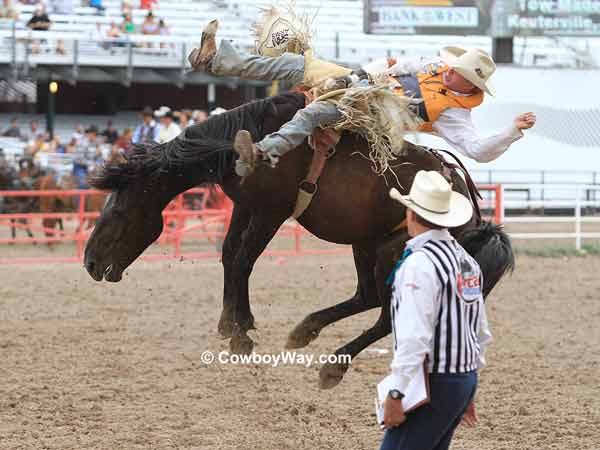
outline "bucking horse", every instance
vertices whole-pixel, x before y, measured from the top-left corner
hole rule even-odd
[[[224,269],[223,307],[218,326],[219,334],[230,339],[231,352],[250,353],[254,344],[247,332],[255,327],[249,300],[249,277],[256,261],[281,226],[293,212],[300,183],[304,180],[312,158],[312,149],[306,144],[283,157],[276,168],[260,167],[243,181],[233,171],[238,156],[232,145],[237,130],[249,130],[255,142],[277,130],[305,105],[304,94],[288,93],[246,104],[186,129],[179,137],[165,144],[139,145],[131,149],[125,161],[106,165],[91,182],[94,187],[111,192],[85,250],[84,265],[93,279],[119,282],[123,272],[150,245],[158,238],[163,229],[162,211],[175,196],[202,183],[218,184],[234,203],[231,224],[223,245],[222,262]],[[380,306],[380,315],[374,326],[334,352],[356,357],[362,350],[391,332],[390,309],[391,290],[385,281],[409,238],[402,225],[406,215],[405,207],[389,198],[388,192],[393,185],[406,195],[418,170],[437,170],[450,177],[455,189],[476,201],[474,186],[464,181],[456,167],[447,163],[434,151],[408,143],[404,154],[391,165],[394,176],[377,176],[366,157],[370,151],[367,142],[356,134],[344,133],[321,175],[318,190],[309,207],[297,220],[312,234],[327,241],[351,245],[357,273],[357,289],[352,297],[334,306],[309,314],[290,333],[286,346],[290,349],[305,347],[318,336],[323,328],[337,321]],[[514,258],[508,237],[499,226],[484,222],[477,213],[468,224],[450,231],[481,266],[484,276],[484,296],[488,294],[504,274],[513,268]],[[325,364],[320,371],[320,387],[330,388],[338,384],[349,367],[347,363]]]

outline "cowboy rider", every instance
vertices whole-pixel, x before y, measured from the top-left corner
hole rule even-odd
[[[413,96],[423,100],[416,110],[422,121],[420,131],[434,132],[463,155],[480,162],[490,162],[502,155],[512,143],[523,137],[523,130],[533,127],[536,121],[535,113],[529,112],[518,115],[510,126],[500,133],[486,137],[479,137],[471,119],[471,110],[483,103],[484,93],[495,95],[489,79],[496,69],[494,61],[485,51],[477,49],[466,50],[458,47],[447,47],[441,50],[440,56],[429,60],[420,59],[415,61],[377,61],[368,65],[361,71],[355,72],[328,62],[309,57],[309,52],[301,54],[285,53],[276,57],[251,55],[240,55],[227,40],[222,40],[218,48],[216,44],[217,20],[212,20],[202,32],[201,47],[193,50],[188,58],[194,70],[206,71],[218,76],[235,76],[247,79],[266,80],[286,80],[296,84],[312,84],[319,78],[334,78],[341,83],[357,82],[367,74],[384,73],[394,78],[398,85],[395,90],[402,95]],[[244,130],[239,131],[235,138],[234,147],[240,156],[236,165],[236,172],[243,176],[251,174],[258,158],[267,161],[273,167],[277,164],[279,157],[298,146],[318,127],[330,125],[341,119],[341,114],[333,104],[326,101],[315,101],[297,112],[294,117],[277,131],[266,136],[259,142],[253,143],[250,133]]]

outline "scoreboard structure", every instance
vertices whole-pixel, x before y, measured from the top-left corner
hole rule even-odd
[[[370,34],[425,34],[429,35],[444,34],[466,35],[489,34],[491,22],[489,0],[364,0],[364,32]]]
[[[370,34],[420,34],[487,35],[497,38],[509,38],[515,36],[600,36],[600,0],[364,0],[364,32]]]

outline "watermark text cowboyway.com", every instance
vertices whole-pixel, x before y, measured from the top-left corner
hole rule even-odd
[[[351,355],[343,354],[339,355],[333,354],[324,354],[318,355],[302,353],[294,351],[284,351],[279,353],[269,354],[262,354],[254,352],[243,355],[232,353],[228,351],[213,352],[207,350],[202,353],[200,359],[202,363],[209,365],[214,363],[238,365],[251,365],[249,364],[268,365],[274,367],[282,365],[299,365],[308,368],[315,364],[339,364],[351,364]]]

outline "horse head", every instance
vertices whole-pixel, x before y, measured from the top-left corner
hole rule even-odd
[[[97,175],[91,177],[90,182],[93,187],[111,192],[86,246],[84,261],[86,269],[95,280],[120,281],[123,272],[146,248],[160,236],[163,228],[162,211],[176,195],[202,183],[221,184],[236,177],[233,170],[236,154],[232,147],[233,138],[238,129],[248,129],[256,139],[274,130],[292,117],[296,110],[304,105],[304,97],[300,94],[280,96],[254,102],[210,118],[207,122],[189,127],[177,138],[164,144],[136,145],[127,152],[123,161],[113,161],[104,166]]]
[[[221,182],[225,176],[233,176],[234,153],[230,144],[195,136],[187,130],[171,142],[163,144],[138,145],[130,149],[124,159],[107,163],[97,174],[89,176],[91,187],[110,192],[103,209],[85,249],[84,264],[89,274],[97,281],[105,280],[116,282],[121,280],[123,271],[148,247],[159,237],[163,229],[162,211],[175,196],[198,184]]]
[[[84,258],[84,265],[91,277],[97,281],[103,280],[117,282],[121,280],[123,271],[153,242],[160,236],[163,228],[162,211],[175,194],[172,190],[173,182],[161,157],[162,146],[140,146],[134,148],[124,161],[109,163],[89,179],[92,187],[110,192],[100,216],[86,246]]]

